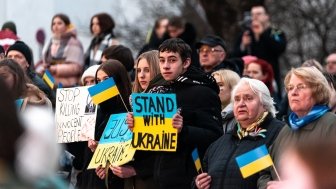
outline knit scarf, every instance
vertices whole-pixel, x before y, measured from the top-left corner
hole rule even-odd
[[[258,119],[257,121],[253,123],[248,127],[246,129],[242,128],[241,127],[239,123],[238,122],[238,127],[237,134],[239,138],[240,139],[241,139],[248,136],[254,136],[252,137],[260,136],[264,138],[266,137],[264,133],[266,132],[266,129],[263,129],[259,128],[259,126],[265,119],[268,114],[268,112],[264,112]]]
[[[290,127],[294,130],[298,130],[300,128],[317,119],[329,111],[329,110],[328,106],[324,105],[315,105],[307,115],[301,118],[299,118],[293,111],[289,116],[289,123]]]

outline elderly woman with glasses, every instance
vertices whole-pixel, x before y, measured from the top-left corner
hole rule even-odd
[[[272,145],[275,139],[285,123],[280,121],[275,118],[275,113],[276,113],[273,100],[267,87],[264,83],[256,79],[242,78],[234,88],[232,92],[232,96],[234,117],[237,121],[232,131],[226,133],[216,141],[209,146],[203,160],[203,172],[196,177],[194,187],[200,189],[206,189],[210,188],[215,189],[227,188],[244,189],[253,189],[257,188],[257,182],[259,175],[255,174],[245,179],[243,178],[238,165],[237,164],[235,158],[260,146],[265,144],[268,147]]]
[[[330,112],[328,105],[330,97],[330,93],[327,80],[321,72],[316,67],[302,67],[293,69],[285,76],[285,84],[289,102],[289,105],[292,112],[287,119],[289,127],[285,127],[283,128],[271,149],[271,156],[273,157],[275,166],[284,165],[286,164],[287,160],[279,157],[287,150],[288,146],[304,141],[308,143],[317,140],[322,141],[329,137],[336,137],[336,115]],[[273,169],[267,169],[262,175],[259,180],[259,188],[281,188],[281,187],[287,179],[294,179],[292,178],[280,178],[284,181],[269,181],[272,180],[278,180],[278,179]]]

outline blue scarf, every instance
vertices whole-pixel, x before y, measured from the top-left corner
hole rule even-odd
[[[305,116],[301,118],[299,118],[293,111],[289,116],[289,121],[290,127],[294,130],[296,130],[317,119],[329,111],[329,110],[328,106],[324,105],[315,105],[309,113]]]

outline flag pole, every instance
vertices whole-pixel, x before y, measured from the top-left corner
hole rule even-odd
[[[281,181],[281,179],[277,170],[274,165],[274,163],[272,166],[277,176],[279,181]]]
[[[119,95],[122,101],[122,102],[126,109],[129,114],[129,111],[120,93],[118,92]]]

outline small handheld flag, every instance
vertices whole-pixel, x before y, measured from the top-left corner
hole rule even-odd
[[[91,94],[92,99],[95,104],[98,104],[107,100],[119,94],[118,88],[117,87],[112,77],[108,79],[89,88],[88,89],[90,96]]]
[[[243,178],[246,178],[268,167],[273,165],[273,162],[271,158],[265,145],[263,145],[250,151],[237,157],[236,156],[236,161],[239,167],[242,174]]]
[[[192,156],[197,172],[200,173],[198,172],[203,172],[202,169],[200,159],[199,157],[197,148],[195,148],[192,152]]]
[[[45,72],[42,78],[47,84],[52,90],[54,87],[55,81],[53,77],[49,71],[47,70],[45,70]]]

